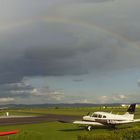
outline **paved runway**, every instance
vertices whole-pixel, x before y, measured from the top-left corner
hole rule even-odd
[[[68,122],[73,122],[74,120],[78,120],[82,118],[79,116],[75,116],[61,115],[47,114],[49,115],[41,116],[28,116],[30,117],[24,116],[17,116],[1,117],[0,120],[0,125],[7,125],[22,124],[31,124],[35,123],[48,122],[52,122],[57,121],[65,123]]]

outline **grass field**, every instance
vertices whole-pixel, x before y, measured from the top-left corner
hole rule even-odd
[[[53,140],[57,139],[58,140],[76,140],[78,134],[80,135],[83,131],[78,128],[72,124],[64,124],[56,122],[51,122],[53,123],[46,123],[25,125],[7,126],[1,126],[0,129],[2,131],[7,131],[11,130],[16,129],[18,128],[20,131],[18,135],[9,136],[9,139],[12,140],[47,140],[45,139]],[[8,138],[6,137],[5,137],[0,138],[0,139],[4,140]]]
[[[5,137],[0,137],[0,140],[8,140],[6,139],[13,140],[59,140],[77,140],[78,136],[83,136],[81,137],[87,136],[91,137],[89,136],[107,135],[111,133],[109,132],[114,132],[114,130],[109,128],[103,127],[95,127],[94,131],[88,132],[83,129],[84,128],[80,128],[76,125],[72,124],[61,123],[57,122],[43,122],[45,123],[36,124],[20,125],[0,126],[0,131],[8,131],[16,129],[20,129],[19,134],[11,136]],[[126,108],[112,108],[103,109],[99,107],[95,107],[89,108],[85,107],[87,108],[62,108],[56,109],[52,108],[46,109],[30,109],[6,110],[9,111],[13,116],[13,114],[20,115],[37,115],[56,114],[74,115],[78,115],[82,116],[86,114],[88,113],[86,112],[102,111],[106,111],[108,112],[113,111],[111,112],[116,113],[120,112],[120,114],[123,114],[126,110]],[[117,132],[121,132],[123,130],[133,129],[137,128],[140,129],[140,123],[138,123],[134,124],[124,125],[117,127]],[[136,112],[136,118],[140,118],[140,109],[138,108]],[[85,140],[87,139],[85,138],[84,138]]]
[[[43,108],[27,109],[28,108],[24,109],[8,110],[10,114],[19,115],[40,115],[53,114],[57,114],[72,115],[76,115],[81,116],[85,115],[89,112],[101,111],[110,112],[117,114],[122,114],[126,112],[127,108],[117,107],[109,107],[105,109],[104,109],[100,107],[86,107],[78,108],[74,107],[76,108],[51,108],[41,109]],[[136,109],[135,118],[140,118],[140,108],[138,108]]]
[[[5,126],[0,126],[0,130],[3,131],[7,131],[15,129],[20,129],[19,134],[11,136],[9,136],[1,137],[0,140],[8,140],[6,139],[13,140],[47,140],[45,139],[53,140],[57,139],[58,140],[77,140],[77,137],[80,136],[95,135],[97,136],[102,134],[103,135],[109,134],[111,131],[115,131],[114,130],[104,127],[95,127],[95,128],[92,132],[88,132],[82,128],[79,128],[79,127],[72,124],[64,124],[56,122],[54,122],[52,123],[31,124],[25,125]],[[116,129],[120,131],[121,131],[125,129],[138,128],[139,126],[139,124],[134,124],[133,126],[131,125],[122,126],[118,128]]]

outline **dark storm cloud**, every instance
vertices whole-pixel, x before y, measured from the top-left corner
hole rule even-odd
[[[85,80],[81,79],[75,79],[72,81],[77,82],[83,82]]]
[[[31,25],[28,25],[5,32],[7,40],[1,39],[0,56],[0,84],[11,83],[17,83],[21,81],[24,77],[41,76],[57,76],[74,75],[78,75],[87,74],[92,72],[96,75],[103,73],[130,68],[134,66],[140,66],[139,61],[139,50],[131,45],[116,38],[112,37],[112,35],[92,29],[91,31],[80,27],[78,28],[73,25],[65,25],[63,26],[59,23],[44,23],[42,22]],[[12,36],[11,32],[15,34]]]
[[[24,83],[25,82],[23,82],[19,83],[5,84],[0,86],[0,89],[4,91],[7,90],[21,91],[26,89],[27,90],[32,90],[33,88],[33,87],[29,85]]]
[[[57,49],[47,49],[47,47],[38,47],[38,49],[33,49],[33,48],[28,50],[28,48],[24,53],[23,51],[23,56],[13,61],[12,60],[8,63],[11,63],[8,65],[9,69],[7,70],[6,71],[7,67],[5,67],[5,68],[1,74],[3,84],[5,82],[12,82],[20,80],[24,77],[29,76],[39,76],[60,75],[77,75],[87,73],[87,71],[86,70],[82,68],[80,60],[77,60],[76,55],[77,52],[76,51],[72,49],[73,50],[66,49],[66,48],[62,50],[61,48]],[[8,73],[7,71],[8,71],[12,71]]]
[[[99,49],[95,50],[93,46],[93,51],[87,52],[83,52],[81,48],[74,49],[70,50],[66,48],[61,49],[61,47],[58,49],[47,49],[47,47],[40,47],[37,49],[27,49],[24,53],[23,51],[23,56],[14,61],[10,61],[9,68],[8,70],[7,67],[2,71],[1,72],[2,78],[1,82],[11,82],[20,80],[24,77],[39,76],[53,76],[70,75],[74,75],[89,74],[87,73],[93,71],[96,73],[101,71],[105,71],[117,68],[119,65],[118,69],[120,69],[131,66],[131,65],[127,64],[124,66],[119,62],[121,64],[116,64],[118,63],[115,57],[118,50],[117,51],[110,48],[108,51],[106,47],[106,52],[99,51],[101,50]],[[11,73],[6,72],[11,70]],[[123,57],[123,51],[121,57]]]
[[[137,81],[137,86],[140,87],[140,80]]]
[[[67,5],[61,7],[61,4],[54,10],[53,8],[48,10],[46,7],[48,7],[59,2],[54,0],[52,1],[43,1],[41,2],[36,0],[26,1],[28,0],[23,1],[15,0],[7,7],[7,11],[3,8],[8,1],[3,3],[4,5],[0,14],[0,20],[5,21],[9,20],[8,24],[2,24],[0,27],[1,30],[0,35],[0,84],[13,83],[17,83],[21,81],[24,77],[41,76],[54,76],[77,75],[87,74],[92,72],[96,75],[106,74],[108,72],[127,69],[128,68],[138,67],[140,66],[139,62],[140,56],[139,54],[140,50],[134,45],[125,41],[125,39],[122,39],[112,33],[101,28],[92,26],[92,21],[102,19],[104,20],[103,24],[109,24],[112,28],[119,27],[114,24],[111,23],[116,20],[120,22],[119,26],[121,26],[121,22],[117,18],[122,14],[118,13],[123,9],[125,11],[125,7],[120,7],[121,10],[114,11],[113,15],[115,20],[112,20],[112,14],[110,14],[110,11],[103,8],[102,11],[97,7],[89,7],[85,5],[76,5],[77,9],[73,9],[73,6],[69,5],[70,0],[66,0],[65,3]],[[50,21],[48,17],[46,22],[34,17],[41,17],[45,15],[54,15],[54,20]],[[78,0],[72,3],[83,2],[87,3],[92,2],[103,2],[106,0],[88,0],[86,1],[82,0]],[[74,18],[79,18],[81,22],[74,22]],[[105,15],[101,15],[99,11],[104,12],[105,10]],[[21,18],[23,21],[23,23],[16,20]],[[92,8],[89,10],[83,10],[83,6],[85,9]],[[93,13],[99,15],[97,16],[93,15]],[[137,36],[139,37],[139,32],[137,32]],[[133,25],[133,19],[131,24]],[[126,22],[122,23],[126,25]],[[129,25],[129,29],[132,29]],[[129,10],[134,14],[133,11]],[[64,18],[59,18],[61,16]],[[130,21],[131,18],[128,17]],[[31,4],[34,2],[34,5]],[[139,27],[139,24],[136,25]],[[60,0],[60,2],[64,2]],[[111,22],[107,20],[111,20]]]
[[[30,93],[35,89],[33,87],[22,82],[20,83],[16,83],[8,84],[4,84],[0,85],[0,98],[4,98],[2,97],[6,98],[11,97],[9,98],[14,97],[26,97],[30,96]]]

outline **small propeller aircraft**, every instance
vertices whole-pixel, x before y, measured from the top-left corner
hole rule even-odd
[[[132,123],[136,122],[140,122],[140,119],[134,119],[134,116],[136,104],[131,104],[127,110],[127,112],[126,113],[122,115],[114,114],[106,112],[95,112],[91,114],[89,113],[88,115],[84,116],[83,115],[83,120],[81,121],[74,121],[73,123],[75,124],[84,125],[86,126],[86,130],[91,131],[93,128],[93,126],[98,125],[104,125],[114,127],[117,125]]]

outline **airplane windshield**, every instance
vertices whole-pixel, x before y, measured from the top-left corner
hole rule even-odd
[[[102,115],[99,114],[98,117],[101,118],[102,118]]]
[[[96,114],[92,114],[92,117],[98,117],[98,115]]]
[[[91,116],[93,117],[102,118],[102,115],[98,114],[92,114]]]

